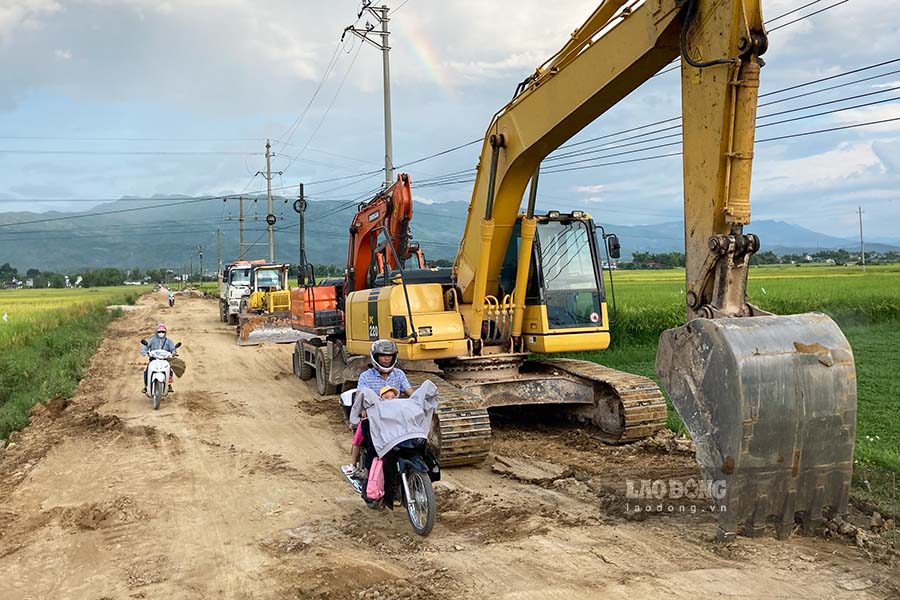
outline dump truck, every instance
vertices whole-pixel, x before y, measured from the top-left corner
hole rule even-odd
[[[253,265],[264,264],[264,260],[242,261],[225,264],[218,278],[219,300],[219,309],[220,321],[233,325],[238,325],[238,316],[241,311],[241,301],[250,293],[251,285],[250,273]]]

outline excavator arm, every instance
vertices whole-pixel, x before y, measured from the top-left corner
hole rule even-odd
[[[414,254],[419,255],[416,248],[410,247],[409,223],[412,217],[412,197],[410,180],[408,174],[401,174],[393,184],[368,201],[361,204],[351,224],[347,264],[346,293],[371,287],[374,275],[400,267],[402,263]],[[391,249],[386,246],[392,244]]]
[[[513,99],[493,117],[483,143],[464,234],[453,268],[467,335],[478,348],[513,235],[519,235],[510,339],[521,336],[537,218],[534,214],[538,170],[543,159],[676,58],[681,62],[687,325],[662,334],[657,359],[657,371],[694,440],[703,475],[723,491],[716,499],[720,539],[730,539],[739,528],[758,535],[773,518],[780,538],[789,534],[798,514],[805,525],[814,526],[828,510],[842,515],[847,509],[855,432],[856,389],[853,356],[845,337],[829,317],[819,314],[772,316],[746,302],[749,257],[760,247],[757,237],[742,230],[750,221],[750,189],[760,68],[767,45],[760,0],[606,0],[561,49],[519,86]],[[518,213],[530,179],[533,187],[524,216]]]
[[[464,303],[471,303],[472,316],[466,322],[470,336],[480,331],[486,296],[496,292],[500,270],[528,181],[534,176],[544,158],[680,55],[687,66],[682,70],[684,150],[685,214],[688,237],[688,287],[693,317],[704,307],[710,307],[709,314],[751,314],[744,304],[742,280],[746,280],[746,263],[712,278],[726,262],[707,248],[710,237],[738,235],[734,246],[738,257],[749,256],[758,246],[757,240],[740,236],[740,226],[749,222],[749,190],[760,59],[767,46],[759,0],[609,0],[601,4],[565,46],[520,85],[515,98],[495,116],[485,136],[462,243],[455,264],[456,278]],[[519,334],[534,226],[532,205],[523,222],[515,306],[519,315],[514,333]],[[687,60],[700,64],[701,68],[690,67]]]

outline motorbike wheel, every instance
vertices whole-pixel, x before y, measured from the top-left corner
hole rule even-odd
[[[155,380],[152,384],[152,394],[151,392],[153,409],[156,410],[159,408],[164,391],[164,383]]]
[[[426,473],[412,470],[407,473],[407,482],[412,498],[405,498],[407,511],[411,525],[417,534],[421,536],[427,536],[431,531],[435,523],[436,515],[436,503],[432,483]]]

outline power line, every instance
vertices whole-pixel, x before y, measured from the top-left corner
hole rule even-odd
[[[281,151],[288,144],[299,127],[315,99],[323,87],[326,80],[336,64],[341,45],[339,42],[335,47],[333,53],[325,70],[311,97],[302,111],[292,124],[280,137],[284,138],[287,133],[287,139],[281,142],[282,146]]]
[[[843,130],[846,130],[898,121],[900,121],[900,117],[895,118],[891,118],[823,129],[789,134],[781,136],[754,140],[757,143],[763,143],[773,141],[789,139]],[[542,170],[542,174],[546,173],[548,174],[566,172],[580,170],[631,163],[670,157],[679,156],[683,153],[679,152],[663,154],[658,155],[591,165],[586,165],[561,169]]]
[[[849,2],[849,0],[840,0],[839,2],[813,12],[768,30],[768,34],[778,30],[834,8],[845,3]],[[680,58],[673,61],[672,66],[657,73],[652,77],[656,77],[674,71],[680,68],[681,64],[673,64],[680,61]],[[790,11],[771,20],[764,24],[768,24],[775,20],[782,18],[805,7],[800,8]],[[822,0],[817,0],[806,5],[810,6],[817,3]]]
[[[266,138],[189,138],[167,137],[100,137],[96,136],[88,137],[37,136],[28,136],[0,135],[0,139],[27,141],[74,141],[83,142],[87,141],[108,142],[170,142],[174,143],[191,142],[253,142],[264,141]]]
[[[841,0],[833,4],[808,14],[802,16],[773,28],[769,30],[769,34],[773,32],[793,24],[805,19],[821,13],[846,3],[851,0]]]
[[[900,96],[886,99],[854,105],[773,122],[757,125],[756,129],[832,114],[845,111],[877,105],[900,100]],[[647,143],[682,136],[681,132],[644,140],[611,146],[607,144],[601,149],[585,150],[547,158],[545,162],[551,162],[575,156],[583,156]],[[570,161],[553,165],[555,167],[589,162],[598,158],[607,158],[642,152],[680,144],[681,140],[620,152],[609,155]],[[900,85],[896,87],[867,94],[854,96],[843,99],[815,104],[797,108],[759,116],[757,120],[800,111],[846,101],[855,98],[864,97],[900,89]]]
[[[105,156],[197,156],[260,156],[265,154],[257,152],[213,151],[100,151],[78,150],[38,150],[16,149],[0,149],[0,154],[41,155],[82,155]]]
[[[900,62],[900,57],[889,60],[794,85],[762,94],[758,97],[763,98],[817,84],[866,71],[890,64]],[[562,145],[558,150],[570,148],[605,139],[677,121],[681,120],[681,114],[670,118],[583,140]],[[759,107],[763,107],[789,100],[833,90],[897,73],[899,71],[891,71],[886,73],[844,83],[819,90],[815,90],[789,98],[780,99],[760,104]],[[679,128],[680,124],[673,126],[647,132],[609,143],[616,143]]]
[[[204,202],[217,199],[222,199],[222,196],[215,196],[211,197],[205,197],[182,201],[144,207],[137,207],[94,213],[86,213],[26,221],[7,223],[0,223],[0,227],[4,227],[42,223],[64,220],[94,217],[104,215],[117,214],[162,208],[166,208],[174,206]]]
[[[362,45],[360,43],[342,79],[341,80],[335,93],[326,109],[315,128],[308,138],[304,145],[297,154],[298,158],[304,152],[321,127],[338,97],[359,55]],[[282,170],[287,171],[295,162],[296,158],[290,161]]]
[[[390,14],[393,14],[400,10],[409,0],[403,0],[397,7],[390,9]]]

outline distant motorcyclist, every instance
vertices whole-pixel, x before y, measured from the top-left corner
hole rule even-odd
[[[168,299],[169,305],[170,307],[174,306],[175,299],[175,295],[174,291],[170,289],[168,293]]]
[[[167,327],[163,324],[159,324],[155,335],[147,339],[147,345],[142,345],[141,354],[147,355],[154,350],[164,350],[170,352],[173,356],[177,355],[176,344],[167,337]],[[142,394],[147,392],[146,384],[147,378],[147,372],[149,368],[149,362],[147,367],[144,372],[144,384]],[[168,394],[173,392],[171,377],[168,383]]]

